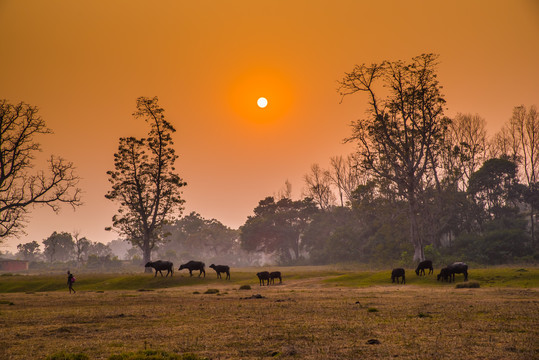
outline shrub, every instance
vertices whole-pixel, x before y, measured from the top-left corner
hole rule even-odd
[[[475,281],[471,281],[473,282],[465,282],[456,284],[456,288],[480,288],[480,286],[479,282]]]
[[[251,290],[251,286],[249,285],[244,285],[240,286],[239,290]]]
[[[215,294],[219,293],[219,290],[217,289],[207,289],[204,294]]]

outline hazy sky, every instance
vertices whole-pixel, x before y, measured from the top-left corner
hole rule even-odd
[[[86,1],[0,0],[0,97],[15,103],[22,101],[40,107],[40,113],[54,133],[40,138],[44,155],[55,154],[74,162],[82,179],[84,205],[75,211],[65,207],[58,216],[46,209],[33,210],[25,237],[8,240],[0,249],[13,250],[17,244],[46,238],[54,231],[78,232],[93,241],[109,242],[117,236],[103,229],[110,225],[117,206],[103,197],[109,189],[106,171],[111,170],[119,136],[145,136],[147,124],[132,117],[137,96],[158,96],[168,120],[176,126],[175,145],[179,157],[177,170],[188,183],[184,190],[187,212],[196,211],[206,218],[215,218],[234,229],[241,226],[261,199],[278,192],[287,180],[292,183],[293,198],[301,197],[304,176],[314,162],[327,167],[331,156],[350,154],[352,147],[341,142],[350,133],[349,122],[363,116],[367,99],[361,95],[347,97],[341,105],[336,82],[356,64],[411,58],[422,53],[440,53],[439,78],[446,94],[447,114],[476,113],[485,118],[492,134],[511,116],[513,106],[539,104],[539,0],[474,1],[315,1],[262,1],[98,0]],[[269,107],[260,110],[255,103],[259,96],[268,97]]]

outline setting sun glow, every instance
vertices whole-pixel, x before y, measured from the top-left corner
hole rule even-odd
[[[265,108],[268,104],[268,102],[266,98],[262,97],[260,97],[257,101],[257,105],[261,108]]]

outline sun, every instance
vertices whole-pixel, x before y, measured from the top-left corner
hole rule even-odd
[[[265,108],[268,104],[268,102],[266,98],[264,97],[259,97],[257,101],[257,105],[261,108]]]

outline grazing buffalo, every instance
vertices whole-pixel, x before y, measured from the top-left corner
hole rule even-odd
[[[184,264],[182,264],[179,268],[179,270],[185,269],[189,269],[190,276],[193,276],[192,271],[194,270],[198,270],[200,271],[199,276],[200,277],[203,273],[205,278],[205,265],[203,262],[197,261],[192,261],[192,260]]]
[[[271,283],[274,284],[274,280],[278,278],[279,279],[279,283],[283,283],[282,282],[281,272],[277,271],[273,272],[272,271],[269,275]]]
[[[258,279],[259,277],[260,286],[263,286],[265,281],[267,281],[267,285],[269,286],[270,277],[270,273],[268,271],[265,271],[257,273]]]
[[[402,268],[397,268],[395,269],[392,270],[391,279],[393,284],[394,283],[396,279],[397,284],[399,284],[399,278],[402,277],[402,284],[405,284],[405,270]]]
[[[421,262],[420,262],[417,267],[415,271],[418,276],[425,275],[426,275],[425,270],[425,269],[429,269],[429,273],[427,274],[432,274],[433,272],[433,268],[432,261],[430,260],[425,260]]]
[[[451,274],[448,268],[447,267],[440,269],[440,272],[437,277],[437,281],[441,281],[440,280],[443,282],[445,281],[447,282],[451,282]]]
[[[455,281],[455,274],[463,274],[464,276],[464,281],[468,281],[468,266],[466,263],[462,262],[456,262],[448,266],[448,268],[451,273],[453,282]]]
[[[211,268],[212,268],[216,271],[217,275],[217,278],[221,278],[221,273],[226,273],[226,279],[230,280],[230,270],[229,266],[225,265],[216,265],[212,264],[208,267]]]
[[[145,267],[151,267],[155,269],[155,276],[153,277],[156,277],[158,271],[163,277],[162,269],[163,270],[167,270],[167,272],[166,276],[168,277],[169,273],[173,276],[173,263],[169,261],[165,261],[157,260],[158,261],[151,262],[151,261],[146,263]]]
[[[455,281],[455,274],[464,274],[464,281],[468,281],[468,264],[461,262],[456,262],[450,265],[445,268],[441,269],[441,271],[437,278],[438,280],[442,279],[442,281],[449,281],[447,282]]]

